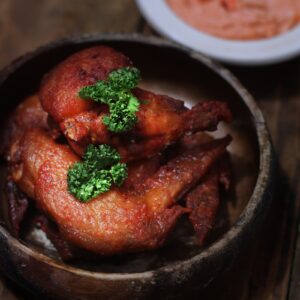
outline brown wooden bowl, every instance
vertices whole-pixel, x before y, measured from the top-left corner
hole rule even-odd
[[[183,218],[165,246],[155,251],[100,259],[96,262],[79,261],[71,264],[63,263],[44,236],[37,229],[30,232],[19,239],[14,238],[8,231],[4,216],[6,199],[2,194],[0,210],[2,216],[0,230],[0,268],[11,278],[32,291],[56,299],[139,299],[162,298],[167,295],[176,298],[191,294],[202,289],[210,282],[229,269],[259,228],[270,204],[270,184],[272,180],[272,150],[269,136],[264,119],[254,100],[238,81],[227,70],[201,55],[164,40],[134,35],[99,35],[76,37],[62,40],[47,45],[14,61],[0,73],[1,121],[5,121],[10,113],[23,98],[37,90],[42,76],[58,63],[71,54],[83,48],[99,44],[109,45],[123,52],[131,58],[136,66],[142,71],[143,79],[142,85],[155,91],[165,93],[185,100],[190,103],[205,99],[228,101],[234,115],[234,122],[229,125],[222,124],[215,135],[223,135],[228,132],[234,137],[229,149],[232,155],[235,177],[234,187],[222,204],[216,226],[203,247],[197,246],[190,224]],[[1,172],[3,182],[4,172]]]

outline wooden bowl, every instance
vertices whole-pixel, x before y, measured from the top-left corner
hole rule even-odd
[[[128,55],[142,72],[143,78],[142,85],[155,91],[165,93],[186,100],[189,104],[206,99],[214,99],[228,102],[234,114],[234,122],[229,125],[222,124],[214,135],[219,136],[229,133],[234,137],[229,149],[232,155],[235,179],[234,186],[227,197],[223,200],[216,226],[203,247],[197,246],[190,224],[183,218],[165,246],[155,251],[100,259],[92,263],[81,261],[71,264],[63,263],[44,236],[36,229],[19,239],[12,237],[7,229],[4,215],[6,199],[2,194],[0,209],[2,216],[0,230],[0,268],[11,278],[31,291],[56,299],[141,299],[171,297],[180,298],[203,289],[210,282],[220,277],[222,273],[230,268],[238,256],[242,255],[250,240],[258,231],[270,203],[270,186],[273,174],[272,167],[272,150],[269,136],[264,119],[254,100],[238,81],[225,69],[216,64],[206,57],[164,40],[134,35],[99,35],[76,37],[62,40],[47,45],[14,61],[0,73],[1,121],[5,121],[8,115],[24,97],[37,90],[42,76],[58,63],[71,54],[81,49],[94,45],[103,44],[112,46]],[[4,172],[1,172],[3,182]]]

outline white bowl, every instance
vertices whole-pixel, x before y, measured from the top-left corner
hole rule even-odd
[[[187,24],[174,14],[171,8],[167,5],[165,0],[136,0],[138,6],[146,19],[158,32],[167,37],[194,50],[201,52],[215,59],[228,63],[240,65],[264,65],[278,62],[286,60],[296,56],[300,54],[300,24],[289,31],[276,37],[264,39],[247,41],[241,41],[229,40],[215,37],[197,30]]]

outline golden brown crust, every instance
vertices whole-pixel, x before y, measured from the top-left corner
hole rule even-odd
[[[18,142],[16,147],[18,151],[11,151],[11,175],[13,179],[24,192],[31,198],[35,199],[35,183],[37,179],[39,169],[46,160],[50,160],[59,165],[65,161],[70,161],[75,162],[79,159],[67,146],[59,145],[44,131],[38,128],[26,130],[23,136]]]
[[[56,222],[62,234],[69,242],[85,249],[102,255],[151,249],[160,246],[174,225],[179,216],[188,210],[175,204],[177,199],[203,176],[210,167],[224,152],[229,140],[228,138],[192,149],[173,159],[161,168],[136,189],[121,190],[115,189],[99,196],[87,203],[82,203],[77,200],[68,192],[67,183],[67,174],[68,168],[79,159],[67,146],[56,144],[43,130],[33,130],[25,134],[19,145],[21,150],[19,165],[22,165],[22,173],[17,182],[20,188],[27,193],[33,195],[39,208]]]
[[[219,102],[201,102],[190,110],[185,107],[182,101],[136,88],[133,92],[141,102],[140,108],[137,114],[138,121],[135,127],[127,133],[117,135],[107,131],[101,120],[108,107],[78,98],[78,92],[81,87],[92,84],[96,81],[105,79],[112,70],[131,65],[130,61],[122,54],[108,47],[99,46],[84,50],[73,55],[59,65],[44,78],[39,94],[46,114],[43,110],[36,95],[28,99],[17,109],[11,122],[6,141],[9,148],[10,177],[26,195],[35,200],[38,208],[58,225],[59,232],[66,241],[89,251],[104,255],[153,249],[159,247],[164,241],[180,215],[192,211],[175,203],[181,197],[201,180],[219,158],[223,155],[230,140],[229,137],[214,141],[206,135],[189,135],[182,139],[187,132],[195,132],[215,129],[219,121],[231,121],[231,114],[226,104]],[[129,177],[121,188],[114,188],[87,203],[81,203],[68,192],[67,174],[70,166],[79,160],[86,147],[90,143],[100,144],[106,143],[116,147],[124,161],[129,161]],[[159,152],[181,139],[177,150],[163,157]],[[52,126],[67,137],[61,144],[55,140],[51,130]],[[229,181],[229,176],[225,167],[219,175],[225,187]]]
[[[42,128],[46,129],[48,127],[47,120],[48,114],[42,109],[39,98],[36,94],[25,98],[21,103],[16,109],[9,120],[8,125],[5,131],[4,140],[4,150],[6,154],[10,146],[19,139],[21,138],[25,131],[25,130],[33,128]]]
[[[217,102],[206,102],[197,105],[190,111],[184,106],[184,102],[164,95],[160,95],[138,88],[133,90],[134,95],[140,100],[140,107],[137,113],[137,125],[131,130],[123,134],[115,134],[108,131],[102,120],[103,116],[108,113],[108,106],[78,98],[78,93],[81,88],[107,78],[108,74],[115,69],[131,66],[130,60],[120,53],[108,47],[99,46],[83,50],[71,56],[61,63],[46,76],[42,83],[39,93],[43,107],[59,125],[70,145],[77,154],[82,155],[89,144],[109,144],[118,149],[122,156],[123,161],[127,161],[149,157],[164,149],[184,135],[187,131],[210,130],[215,129],[220,120],[231,121],[231,114],[225,103]]]
[[[116,69],[132,65],[130,60],[122,54],[109,47],[103,46],[97,46],[91,48],[85,49],[74,54],[61,63],[48,74],[44,78],[42,82],[39,94],[43,108],[47,112],[59,123],[66,119],[74,116],[82,112],[88,111],[94,107],[94,102],[81,99],[78,95],[79,90],[85,86],[93,84],[99,80],[105,80],[110,72]]]

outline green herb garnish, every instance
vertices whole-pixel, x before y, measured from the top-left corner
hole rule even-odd
[[[95,145],[89,145],[83,157],[83,161],[73,164],[68,171],[68,186],[69,192],[82,202],[87,202],[102,193],[109,191],[113,184],[117,186],[121,185],[127,177],[127,168],[126,164],[120,162],[120,154],[113,148],[107,145],[93,146]]]
[[[139,110],[139,100],[132,94],[131,90],[137,86],[140,80],[140,73],[138,69],[129,67],[125,67],[111,72],[106,81],[97,81],[94,85],[83,87],[79,92],[79,96],[84,99],[91,99],[97,102],[109,105],[109,115],[104,116],[103,121],[110,131],[118,133],[128,131],[136,124],[137,120],[136,112]]]

